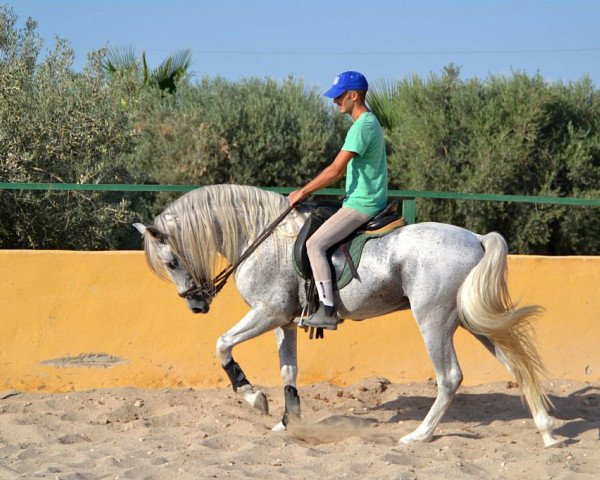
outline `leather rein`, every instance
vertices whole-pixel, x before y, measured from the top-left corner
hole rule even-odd
[[[196,294],[200,294],[204,297],[214,298],[219,293],[226,283],[229,277],[241,263],[249,257],[258,247],[275,229],[284,218],[290,213],[294,206],[289,206],[286,210],[269,225],[234,263],[224,269],[209,282],[203,282],[200,286],[194,285],[185,291],[178,294],[180,297],[185,298]]]

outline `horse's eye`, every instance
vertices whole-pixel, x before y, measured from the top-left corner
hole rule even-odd
[[[177,258],[172,259],[167,265],[168,268],[173,270],[177,268],[179,266]]]

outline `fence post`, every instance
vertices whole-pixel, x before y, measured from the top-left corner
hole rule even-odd
[[[416,221],[416,197],[402,197],[402,214],[404,221],[408,224],[414,224]]]

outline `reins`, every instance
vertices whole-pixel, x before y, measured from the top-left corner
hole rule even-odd
[[[251,255],[266,238],[270,235],[286,216],[290,213],[294,206],[289,206],[286,210],[269,225],[256,239],[248,248],[235,262],[224,269],[212,279],[212,287],[209,291],[206,284],[199,286],[194,285],[189,289],[179,294],[180,297],[186,297],[194,293],[199,292],[205,295],[216,296],[224,286],[230,276],[241,263]]]

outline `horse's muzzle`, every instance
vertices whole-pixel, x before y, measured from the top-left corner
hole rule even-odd
[[[209,305],[205,302],[203,302],[198,305],[189,305],[190,310],[195,314],[199,314],[200,313],[204,314],[208,313],[209,309]]]

